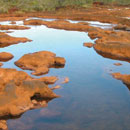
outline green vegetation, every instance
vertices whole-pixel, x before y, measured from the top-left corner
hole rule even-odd
[[[81,7],[79,6],[86,7],[94,2],[102,2],[106,4],[112,4],[114,3],[123,5],[130,4],[130,0],[0,0],[0,13],[5,12],[7,12],[12,9],[18,9],[18,10],[26,12],[31,11],[52,11],[59,7],[72,6],[76,6]]]

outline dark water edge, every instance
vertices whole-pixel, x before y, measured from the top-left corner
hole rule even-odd
[[[112,72],[118,72],[130,74],[130,68],[129,63],[122,61],[108,59],[101,56],[96,53],[92,48],[90,49],[83,47],[83,42],[94,42],[88,37],[87,33],[70,31],[59,30],[46,28],[45,26],[32,27],[32,30],[26,30],[22,31],[18,30],[9,35],[16,36],[31,38],[33,42],[14,45],[0,49],[0,51],[4,51],[11,52],[15,57],[10,61],[4,64],[4,68],[16,68],[19,70],[13,63],[18,59],[24,54],[44,50],[51,51],[55,53],[59,56],[65,57],[67,62],[65,68],[61,69],[51,69],[48,75],[55,75],[61,77],[69,77],[71,81],[67,84],[63,85],[61,89],[54,91],[62,97],[51,101],[48,105],[48,107],[29,111],[23,114],[20,119],[8,120],[8,126],[9,130],[73,130],[130,130],[130,94],[129,90],[122,82],[112,78],[110,74],[112,69]],[[117,67],[112,64],[118,62],[124,65]],[[25,71],[28,72],[30,75],[30,71]]]

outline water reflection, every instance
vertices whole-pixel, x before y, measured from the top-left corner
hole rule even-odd
[[[88,37],[87,33],[72,31],[59,30],[48,28],[44,26],[40,26],[34,27],[31,26],[31,30],[27,30],[21,31],[18,30],[10,35],[15,36],[27,37],[33,40],[31,43],[20,44],[14,45],[0,49],[0,51],[4,51],[11,52],[15,57],[10,61],[4,64],[5,68],[11,67],[19,69],[14,65],[14,61],[18,60],[23,54],[44,50],[52,51],[61,56],[66,58],[67,63],[64,69],[51,69],[49,75],[66,76],[70,78],[70,82],[59,90],[55,91],[59,95],[63,96],[48,103],[48,107],[44,109],[37,109],[24,113],[21,118],[14,120],[8,120],[8,125],[10,130],[48,130],[87,130],[116,130],[121,129],[129,130],[130,126],[130,95],[128,89],[119,81],[114,79],[107,73],[107,69],[114,71],[119,71],[123,73],[129,73],[130,67],[127,62],[122,61],[120,62],[124,65],[119,67],[112,66],[116,61],[111,59],[103,58],[99,55],[92,49],[89,49],[82,46],[83,42],[94,42]],[[25,71],[28,72],[30,75],[30,71]]]

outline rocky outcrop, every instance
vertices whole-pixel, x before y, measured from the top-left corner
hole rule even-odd
[[[3,62],[11,60],[14,56],[10,53],[6,52],[0,52],[0,61],[4,61]]]
[[[9,82],[5,87],[3,91],[4,92],[0,94],[0,117],[2,118],[12,116],[18,116],[27,111],[28,110],[36,108],[39,105],[40,105],[41,108],[43,106],[39,104],[42,102],[43,102],[45,106],[45,101],[46,103],[50,100],[54,98],[58,97],[47,85],[40,81],[34,80],[24,80],[20,85],[16,85],[13,81]]]
[[[33,41],[31,40],[26,38],[14,37],[8,35],[8,34],[1,32],[0,33],[0,48],[8,46],[19,43],[23,42],[22,43]]]
[[[130,86],[130,75],[117,73],[112,73],[112,76],[117,79],[120,80],[122,80],[125,84],[129,84]]]
[[[29,76],[26,72],[20,71],[16,71],[18,70],[14,69],[0,68],[0,82],[1,80],[0,85],[0,93],[4,90],[5,86],[6,85],[10,82],[12,81],[17,85],[21,84],[24,80],[32,80],[33,78]]]
[[[130,44],[129,33],[127,32],[121,32],[105,31],[99,31],[101,32],[97,33],[98,40],[96,40],[96,44],[94,45],[94,49],[95,49],[97,53],[105,57],[113,59],[124,60],[129,62],[130,60],[130,54],[129,52],[130,48]]]
[[[22,71],[18,71],[15,69],[4,68],[0,68],[0,111],[0,129],[7,130],[6,120],[14,117],[18,117],[25,112],[31,109],[41,108],[42,107],[46,107],[48,102],[54,98],[60,97],[59,96],[55,94],[52,90],[60,88],[60,86],[57,86],[50,88],[46,85],[55,83],[58,79],[58,78],[53,76],[49,77],[33,78],[27,74],[28,73]]]
[[[11,25],[0,25],[0,30],[8,30],[12,29],[15,30],[23,30],[30,29],[30,27],[23,26]]]
[[[48,77],[34,78],[33,78],[27,74],[28,73],[22,71],[18,71],[15,69],[1,68],[0,69],[0,82],[1,80],[0,85],[0,93],[4,90],[5,84],[6,86],[9,82],[13,81],[16,85],[20,85],[23,81],[28,80],[37,80],[45,83],[46,84],[54,84],[58,79],[58,77],[52,76]]]
[[[12,69],[0,68],[0,109],[0,119],[6,118],[12,116],[17,116],[30,109],[36,108],[36,107],[44,105],[45,106],[48,101],[54,98],[59,97],[54,93],[53,93],[51,89],[47,86],[47,84],[51,84],[56,82],[58,79],[58,78],[53,76],[51,77],[46,77],[38,78],[40,79],[30,77],[27,73],[22,71],[18,71],[14,69]]]
[[[90,48],[93,47],[94,44],[92,43],[84,43],[83,45],[86,47]]]
[[[66,61],[65,60],[64,58],[60,57],[56,57],[56,54],[52,53],[53,52],[43,51],[39,51],[41,52],[29,53],[31,54],[26,54],[19,59],[19,60],[15,62],[15,65],[25,70],[31,70],[35,71],[31,74],[36,75],[40,75],[48,73],[49,69],[49,68],[56,67],[62,67],[64,66]]]

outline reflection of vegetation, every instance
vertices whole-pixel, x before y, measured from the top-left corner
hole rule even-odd
[[[105,3],[108,4],[106,3],[124,4],[122,5],[130,4],[130,0],[0,0],[0,12],[8,12],[8,10],[15,7],[16,8],[20,9],[22,11],[41,11],[50,10],[54,10],[58,7],[70,6],[71,4],[71,6],[75,5],[87,7],[87,5],[91,4],[96,1]]]

